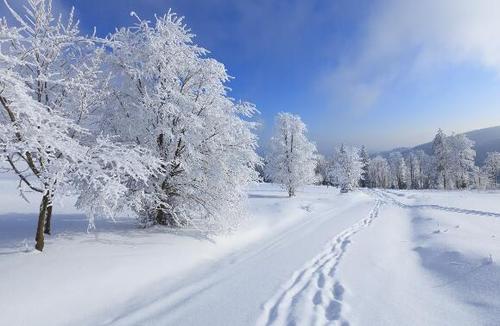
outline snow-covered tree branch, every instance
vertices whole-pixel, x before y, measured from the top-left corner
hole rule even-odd
[[[151,179],[149,188],[145,191],[150,195],[137,211],[145,225],[159,224],[177,227],[194,224],[207,223],[218,228],[226,228],[234,225],[242,214],[243,190],[246,184],[257,179],[256,165],[261,163],[256,153],[257,139],[253,132],[256,125],[249,120],[258,112],[252,104],[235,101],[228,96],[226,84],[230,79],[223,64],[207,56],[208,51],[193,44],[193,35],[183,22],[182,18],[170,12],[152,22],[140,19],[135,13],[131,14],[137,22],[134,26],[120,29],[108,37],[107,44],[110,54],[108,62],[112,77],[112,99],[103,128],[113,133],[123,142],[134,142],[149,149],[160,161],[165,172],[159,177]]]

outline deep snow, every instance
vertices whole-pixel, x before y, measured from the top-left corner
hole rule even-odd
[[[385,191],[377,190],[341,194],[334,188],[308,187],[290,200],[278,186],[265,184],[254,186],[249,191],[249,216],[237,231],[229,235],[208,236],[196,230],[168,231],[158,228],[145,230],[137,228],[134,220],[129,218],[97,222],[97,229],[87,233],[87,223],[84,217],[72,208],[70,199],[55,207],[54,230],[43,253],[32,252],[37,201],[27,205],[11,189],[13,180],[2,180],[0,184],[0,325],[245,325],[325,325],[491,325],[500,324],[500,271],[497,260],[500,255],[500,192]]]

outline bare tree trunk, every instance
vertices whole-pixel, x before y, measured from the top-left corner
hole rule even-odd
[[[178,226],[176,221],[175,220],[172,215],[167,212],[164,211],[164,209],[160,208],[156,210],[155,223],[155,224],[162,225],[170,227],[174,227]]]
[[[169,185],[168,180],[180,174],[184,171],[179,161],[181,156],[185,149],[185,145],[183,144],[182,137],[179,137],[174,154],[174,157],[171,162],[172,168],[168,175],[161,184],[161,190],[167,198],[167,204],[173,207],[171,198],[176,196],[176,191]],[[154,213],[153,222],[154,224],[163,225],[170,227],[180,227],[186,224],[186,221],[179,221],[170,210],[167,210],[165,204],[161,204]],[[164,151],[165,135],[161,133],[157,138],[157,142],[160,152]],[[174,120],[173,122],[174,126],[178,123]]]
[[[172,197],[176,195],[170,188],[166,178],[162,183],[160,191],[164,192],[166,197],[166,203],[160,203],[156,210],[153,214],[155,215],[152,216],[154,224],[167,226],[170,227],[179,227],[181,226],[179,222],[173,215],[170,209],[167,209],[167,207],[171,208],[173,203],[173,199]]]
[[[295,196],[295,190],[293,188],[289,187],[288,190],[289,197],[291,197]]]
[[[52,203],[50,203],[47,208],[47,212],[46,216],[44,229],[44,233],[50,235],[51,233],[51,225],[52,207],[53,209]]]
[[[35,248],[40,251],[43,251],[44,245],[44,230],[46,219],[48,212],[48,207],[50,199],[50,195],[51,194],[47,193],[43,195],[41,204],[40,205],[39,215],[36,235],[35,239],[36,243]]]

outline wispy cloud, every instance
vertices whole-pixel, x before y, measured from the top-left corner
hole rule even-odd
[[[386,0],[379,3],[364,25],[360,36],[353,46],[355,51],[343,54],[339,65],[322,79],[322,84],[330,93],[335,105],[349,108],[356,111],[370,109],[396,83],[403,82],[431,74],[438,68],[451,65],[473,64],[500,73],[500,38],[498,34],[500,27],[500,2],[496,0],[480,0],[476,1],[464,0],[422,0],[418,1],[406,0]]]

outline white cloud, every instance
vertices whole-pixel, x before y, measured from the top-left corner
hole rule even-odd
[[[435,68],[448,65],[474,64],[494,71],[500,75],[500,1],[496,0],[387,0],[381,2],[365,23],[359,42],[355,46],[354,53],[345,53],[339,66],[322,81],[330,90],[336,105],[348,106],[356,110],[369,108],[397,81],[415,78],[422,74],[432,74]]]

